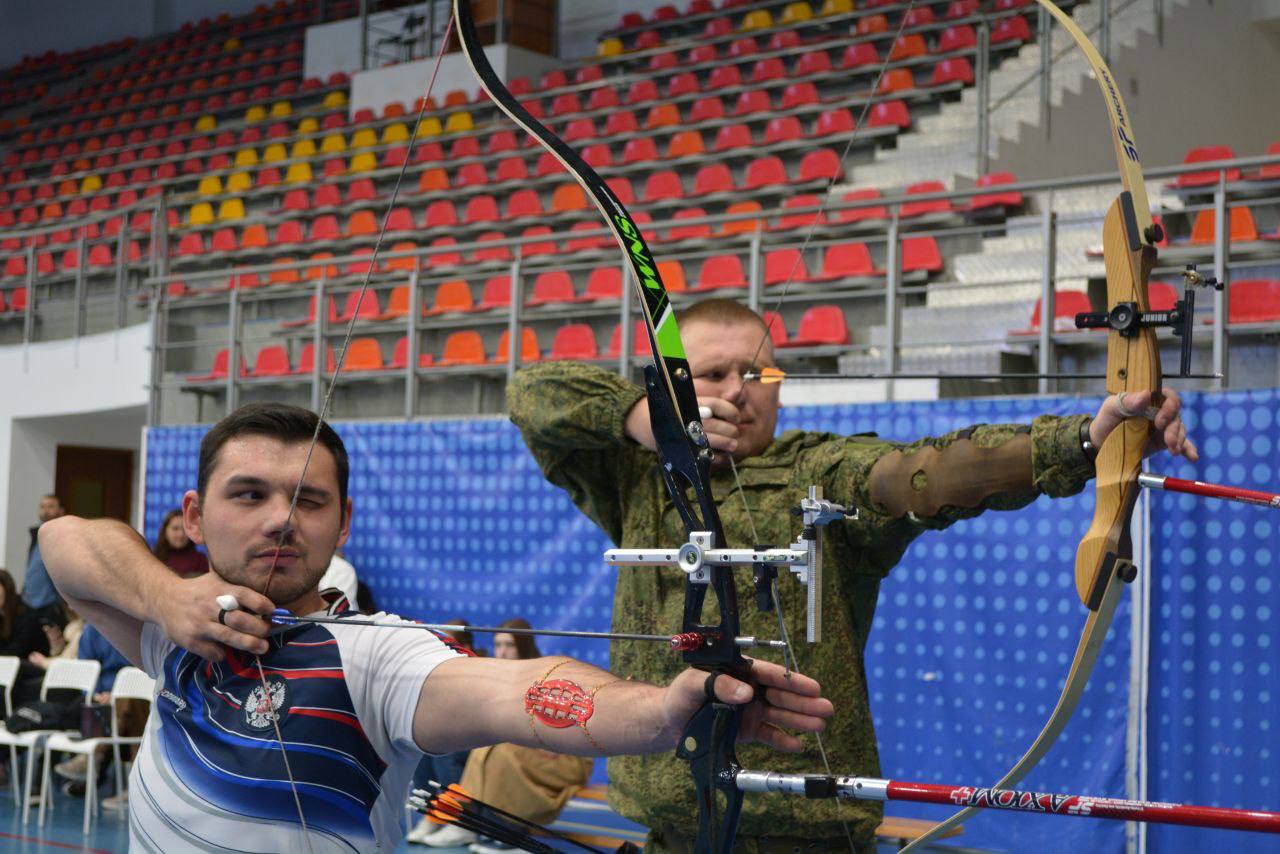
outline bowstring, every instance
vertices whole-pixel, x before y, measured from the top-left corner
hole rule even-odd
[[[840,180],[843,168],[832,174],[822,194],[819,206],[806,232],[770,313],[763,319],[765,328],[752,357],[749,373],[757,374],[757,364],[765,343],[771,338],[773,324],[794,280],[806,250],[811,242],[831,200],[833,189]],[[892,43],[878,70],[860,114],[839,158],[839,163],[843,166],[866,119],[891,60],[892,48],[904,32],[907,20],[917,0],[910,0],[903,12]],[[787,678],[798,669],[775,579],[771,581],[769,589],[784,649],[784,666]],[[759,541],[757,529],[733,455],[729,453],[730,468],[755,542]],[[837,800],[832,805],[852,853],[856,850],[851,831]],[[833,774],[821,733],[814,733],[825,773],[829,776]]]
[[[378,256],[387,232],[390,218],[396,204],[442,62],[456,19],[451,11],[427,87],[421,100],[412,133],[381,223],[343,340],[316,424],[276,547],[275,553],[263,586],[262,595],[269,598],[269,590],[285,540],[292,534],[291,525],[308,469],[335,392],[364,299],[376,268]],[[296,780],[292,773],[278,717],[260,656],[253,654],[269,716],[272,722],[308,852],[313,851]],[[318,318],[322,307],[316,306]]]
[[[840,182],[843,169],[838,169],[831,176],[821,196],[819,207],[815,213],[783,283],[782,291],[774,302],[771,315],[765,318],[765,331],[752,357],[750,373],[755,373],[758,360],[764,345],[770,338],[774,319],[788,293],[802,262],[803,257],[830,203],[833,188]],[[910,0],[903,12],[892,43],[878,70],[860,114],[839,158],[839,164],[843,166],[875,100],[875,96],[891,61],[892,44],[896,44],[905,29],[906,22],[917,0]]]

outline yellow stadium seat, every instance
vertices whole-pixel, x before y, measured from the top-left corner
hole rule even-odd
[[[80,193],[84,194],[96,192],[102,189],[103,183],[101,177],[95,174],[91,174],[84,177],[81,182],[80,187]]]
[[[244,218],[245,214],[245,210],[243,202],[240,198],[229,198],[222,201],[219,205],[217,215],[217,219],[222,222],[239,220]]]
[[[254,124],[259,123],[265,120],[267,115],[266,110],[260,105],[253,105],[246,112],[243,121],[247,124]]]
[[[404,123],[396,122],[385,127],[381,136],[381,143],[388,144],[406,142],[410,137],[408,128]]]
[[[200,179],[197,189],[198,193],[203,196],[215,196],[220,195],[224,192],[221,178],[216,175],[206,175]]]
[[[779,19],[780,23],[786,25],[792,25],[808,21],[813,18],[813,10],[809,3],[802,0],[799,2],[793,2],[784,7]]]
[[[282,143],[274,143],[267,146],[262,153],[261,160],[264,163],[274,163],[283,161],[288,159],[288,153],[285,147]]]
[[[212,205],[206,202],[199,202],[191,207],[188,211],[187,223],[191,226],[198,226],[210,224],[214,221],[214,215]]]
[[[377,160],[376,155],[371,152],[361,152],[352,157],[349,164],[349,173],[357,173],[373,171],[377,169]]]
[[[435,116],[426,116],[423,120],[419,127],[419,137],[440,136],[443,132],[443,127],[439,118]]]
[[[849,14],[855,11],[853,0],[825,0],[819,12],[819,16],[826,16],[842,14]]]
[[[319,129],[319,121],[314,117],[306,117],[301,120],[297,126],[296,133],[300,135],[307,134],[315,134]]]
[[[759,9],[748,12],[744,17],[739,30],[746,31],[752,31],[772,28],[774,24],[772,16],[766,9]]]
[[[450,114],[446,121],[444,129],[446,133],[458,133],[471,131],[475,128],[471,113],[466,111],[461,111]]]
[[[345,106],[347,102],[346,94],[342,90],[337,90],[327,94],[323,100],[322,106],[327,109],[335,109]]]
[[[623,45],[620,39],[616,38],[607,38],[600,41],[597,51],[597,55],[601,57],[610,57],[620,55],[623,51]]]
[[[241,45],[241,42],[239,38],[233,36],[224,41],[222,48],[223,52],[231,52],[240,49]]]
[[[303,159],[312,157],[316,155],[317,151],[314,141],[308,138],[296,140],[290,150],[290,157],[294,159]]]
[[[367,148],[376,146],[378,141],[376,132],[371,128],[362,128],[353,133],[350,142],[350,148]]]
[[[204,115],[199,117],[195,124],[194,129],[200,132],[207,132],[215,130],[217,126],[217,119],[212,115]]]
[[[258,154],[255,148],[245,148],[237,151],[234,160],[235,167],[248,167],[257,165],[259,162]]]
[[[312,182],[313,178],[311,167],[309,163],[305,162],[291,164],[288,168],[283,181],[287,184],[307,184]]]
[[[341,133],[331,133],[324,136],[321,141],[320,152],[326,154],[341,154],[346,152],[347,148],[346,141]]]
[[[225,191],[229,193],[242,192],[246,191],[252,188],[252,176],[247,172],[242,171],[231,174],[227,179],[225,186]]]
[[[286,100],[273,102],[270,112],[271,117],[281,119],[289,117],[292,113],[291,103]]]

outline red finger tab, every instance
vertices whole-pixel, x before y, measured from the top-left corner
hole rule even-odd
[[[594,712],[594,698],[576,683],[568,680],[550,680],[536,683],[527,690],[525,697],[525,712],[544,725],[560,729],[575,726],[584,726]]]

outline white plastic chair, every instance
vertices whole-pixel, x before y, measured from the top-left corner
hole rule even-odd
[[[3,690],[3,698],[4,718],[7,719],[12,713],[12,689],[15,684],[21,664],[21,658],[14,656],[0,656],[0,686]],[[20,797],[20,789],[17,772],[17,750],[15,746],[9,745],[10,756],[11,782],[16,806]],[[0,721],[0,732],[4,729],[3,721]]]
[[[95,660],[79,660],[56,658],[51,660],[41,686],[40,699],[45,701],[50,690],[67,689],[80,692],[86,702],[91,697],[101,669],[101,663]],[[61,731],[47,729],[13,733],[0,725],[0,745],[9,745],[14,762],[13,772],[16,776],[16,758],[18,750],[27,750],[29,754],[25,772],[25,783],[18,806],[22,809],[24,825],[28,823],[33,777],[33,768],[45,741],[49,736]],[[78,729],[65,731],[78,734]]]
[[[126,666],[117,673],[111,696],[111,736],[83,738],[77,733],[60,733],[52,735],[45,742],[38,823],[43,826],[45,822],[46,804],[52,804],[52,788],[50,778],[51,755],[57,752],[80,754],[87,756],[87,771],[83,823],[83,833],[88,836],[92,816],[98,811],[96,753],[98,746],[111,745],[113,752],[117,794],[124,792],[120,745],[141,744],[141,736],[119,736],[116,700],[132,699],[153,700],[155,681],[139,668]]]

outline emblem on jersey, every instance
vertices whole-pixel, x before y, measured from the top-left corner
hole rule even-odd
[[[264,692],[262,684],[255,685],[249,693],[244,704],[246,722],[251,726],[258,729],[272,728],[273,720],[285,706],[287,701],[287,690],[286,681],[279,679],[267,679],[268,692]]]

